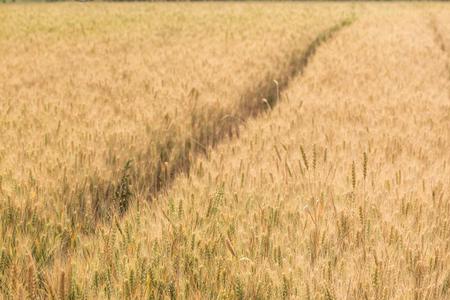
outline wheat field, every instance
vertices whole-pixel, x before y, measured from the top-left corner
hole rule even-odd
[[[260,94],[267,94],[267,77],[284,81],[292,65],[316,36],[349,17],[351,11],[344,6],[308,5],[270,5],[202,5],[90,4],[86,6],[73,4],[6,6],[0,16],[4,21],[0,32],[2,59],[0,80],[2,105],[1,144],[2,194],[21,205],[28,202],[45,212],[54,212],[83,225],[85,231],[91,231],[97,220],[106,218],[111,205],[127,210],[112,195],[128,161],[133,161],[134,193],[144,195],[159,191],[162,185],[179,170],[187,169],[192,155],[212,145],[226,132],[235,136],[235,125],[247,116],[255,105],[259,105]]]
[[[0,117],[0,296],[6,299],[450,299],[450,55],[450,6],[444,3],[323,3],[88,3],[0,5]]]

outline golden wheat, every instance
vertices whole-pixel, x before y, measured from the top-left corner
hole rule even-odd
[[[281,96],[283,100],[270,114],[247,123],[238,140],[220,145],[194,165],[190,176],[178,178],[169,192],[150,205],[132,209],[122,222],[130,227],[131,239],[117,239],[116,249],[127,259],[118,259],[126,275],[138,272],[141,262],[145,260],[151,284],[136,287],[136,293],[147,293],[156,297],[168,294],[172,286],[178,298],[229,298],[392,299],[446,299],[450,292],[450,258],[446,250],[449,246],[448,159],[448,125],[442,121],[448,119],[448,75],[445,65],[448,57],[437,45],[427,17],[420,9],[400,6],[399,11],[390,13],[383,9],[367,7],[355,24],[339,33],[336,38],[320,47],[303,75],[294,80]],[[87,258],[80,253],[77,258],[82,280],[94,269],[101,273],[104,268],[97,258]],[[84,243],[86,249],[103,248],[101,238]],[[116,280],[117,291],[126,280],[128,275]],[[105,236],[110,236],[115,228],[105,229]],[[327,160],[316,158],[326,150]],[[128,244],[124,251],[119,250],[122,242]]]
[[[216,299],[447,299],[450,294],[450,214],[448,153],[449,143],[450,90],[448,6],[444,4],[251,4],[91,4],[84,6],[73,4],[8,6],[1,10],[0,47],[2,54],[0,80],[0,172],[0,292],[3,298],[120,299]],[[246,119],[267,107],[267,112],[251,120]],[[168,181],[174,181],[167,191],[157,194]],[[223,139],[225,134],[239,139]],[[301,73],[288,82],[296,71]]]
[[[91,4],[80,6],[76,4],[8,6],[1,11],[2,25],[0,33],[2,59],[0,63],[1,130],[0,166],[2,171],[1,191],[3,196],[20,205],[30,202],[46,215],[50,212],[63,212],[63,218],[75,219],[89,231],[93,227],[88,225],[107,215],[115,201],[120,210],[127,210],[124,201],[130,193],[147,194],[158,191],[177,172],[188,168],[192,155],[216,143],[225,130],[233,132],[233,123],[254,112],[254,106],[259,104],[261,94],[272,88],[272,79],[285,80],[293,60],[299,56],[319,33],[328,29],[344,18],[349,10],[337,6],[310,5],[266,6],[259,4],[198,5],[184,4],[173,6],[150,4]],[[132,192],[120,188],[129,181],[133,184]]]

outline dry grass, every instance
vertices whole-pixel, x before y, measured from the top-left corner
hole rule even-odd
[[[42,195],[60,189],[58,168],[51,173],[33,173],[30,178],[24,177],[18,165],[39,170],[32,156],[41,152],[56,160],[72,156],[50,144],[46,148],[33,134],[47,131],[31,124],[33,109],[18,97],[14,98],[21,106],[12,106],[1,128],[2,137],[10,136],[5,149],[19,148],[18,153],[7,151],[1,163],[9,176],[3,186],[16,186],[1,203],[0,286],[4,297],[88,298],[139,299],[148,298],[219,299],[445,299],[450,297],[450,180],[448,147],[450,142],[449,53],[444,46],[450,35],[445,17],[450,11],[446,5],[365,5],[357,6],[358,20],[318,48],[304,72],[292,80],[280,96],[282,100],[261,116],[232,129],[239,139],[228,140],[204,151],[208,155],[189,161],[191,173],[176,177],[171,188],[151,202],[141,188],[148,187],[144,182],[134,189],[126,214],[112,214],[110,222],[98,224],[93,235],[82,235],[79,223],[70,221],[71,212],[58,214],[79,204],[77,200],[61,198],[50,204]],[[43,96],[38,99],[59,99],[61,110],[56,113],[66,131],[60,138],[60,144],[72,137],[76,142],[73,151],[94,151],[91,159],[73,169],[61,161],[71,173],[69,183],[81,182],[93,173],[106,181],[122,179],[117,186],[121,195],[127,195],[129,181],[146,180],[137,169],[141,152],[156,149],[152,142],[140,143],[147,136],[164,140],[160,126],[174,126],[175,145],[218,120],[215,109],[237,116],[251,114],[255,107],[237,104],[246,99],[260,99],[249,90],[266,90],[258,85],[283,74],[293,52],[304,50],[317,34],[342,20],[343,9],[333,12],[323,4],[308,6],[308,19],[297,20],[298,5],[249,4],[256,9],[247,13],[238,5],[223,5],[219,13],[210,5],[186,7],[193,27],[189,29],[191,45],[181,34],[161,50],[160,56],[174,48],[174,57],[190,57],[194,66],[189,72],[184,60],[157,64],[153,70],[135,66],[130,86],[117,84],[109,95],[80,88],[90,82],[81,73],[112,76],[110,71],[79,70],[87,67],[84,62],[68,68],[77,74],[78,87],[68,88],[66,79],[56,76],[54,84],[43,85],[48,89],[55,87],[55,97]],[[235,16],[238,12],[252,23],[234,23],[239,34],[247,34],[252,46],[236,40],[229,44],[229,56],[223,53],[216,59],[224,68],[213,68],[200,62],[225,47],[222,39],[215,49],[213,39],[223,33],[213,16]],[[176,95],[167,107],[152,116],[161,99],[148,97],[139,88],[139,82],[157,70],[173,84],[159,87],[161,92]],[[212,31],[204,37],[193,16],[201,11],[204,15]],[[2,77],[6,98],[16,95],[12,88],[14,76]],[[92,31],[92,37],[113,35],[108,45],[117,45],[122,27],[108,34]],[[104,67],[126,68],[111,52]],[[24,89],[29,99],[44,92],[39,84]],[[130,154],[135,160],[128,177],[120,173]],[[109,136],[114,142],[97,144],[98,138],[84,137],[84,133]],[[25,192],[33,184],[47,183],[30,199]],[[284,38],[263,47],[261,36],[271,37],[282,34]],[[198,111],[182,110],[198,93]],[[129,56],[130,60],[144,59],[146,52],[138,47]],[[7,30],[2,32],[5,42],[24,41]],[[102,150],[117,156],[115,164],[105,164]],[[200,127],[191,126],[189,116],[204,115]],[[201,87],[188,85],[184,91],[180,82],[190,83],[200,77]],[[143,126],[152,120],[158,129],[146,132]],[[142,35],[136,34],[136,44],[147,48]],[[157,5],[151,7],[172,17],[176,16]],[[333,17],[328,24],[319,18],[322,13]],[[165,112],[176,125],[163,124]],[[105,109],[115,105],[119,108],[110,116]],[[179,64],[187,74],[171,72]],[[18,139],[18,132],[30,132],[28,138]],[[209,99],[225,99],[212,104],[214,108],[208,108]],[[51,107],[44,123],[52,124]],[[77,91],[78,96],[61,94],[65,91]],[[121,5],[122,14],[133,5]],[[245,70],[235,59],[244,59]],[[216,135],[205,131],[206,140]],[[273,23],[283,15],[286,22]],[[13,64],[14,57],[1,64]],[[123,98],[129,92],[135,97]]]

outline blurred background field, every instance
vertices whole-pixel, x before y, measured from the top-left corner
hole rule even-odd
[[[132,192],[147,197],[156,192],[180,170],[188,169],[193,153],[202,152],[225,135],[237,135],[235,126],[261,105],[261,98],[275,89],[273,79],[284,80],[292,73],[293,66],[316,36],[348,17],[351,11],[346,5],[260,4],[96,4],[61,3],[56,5],[26,5],[12,6],[0,12],[3,22],[0,32],[2,58],[0,62],[1,74],[1,143],[2,194],[22,206],[30,202],[44,212],[82,224],[88,232],[97,220],[106,217],[111,207],[126,211],[126,203],[115,196],[120,188],[117,182],[125,176],[127,162],[132,161],[131,175],[134,187]]]

